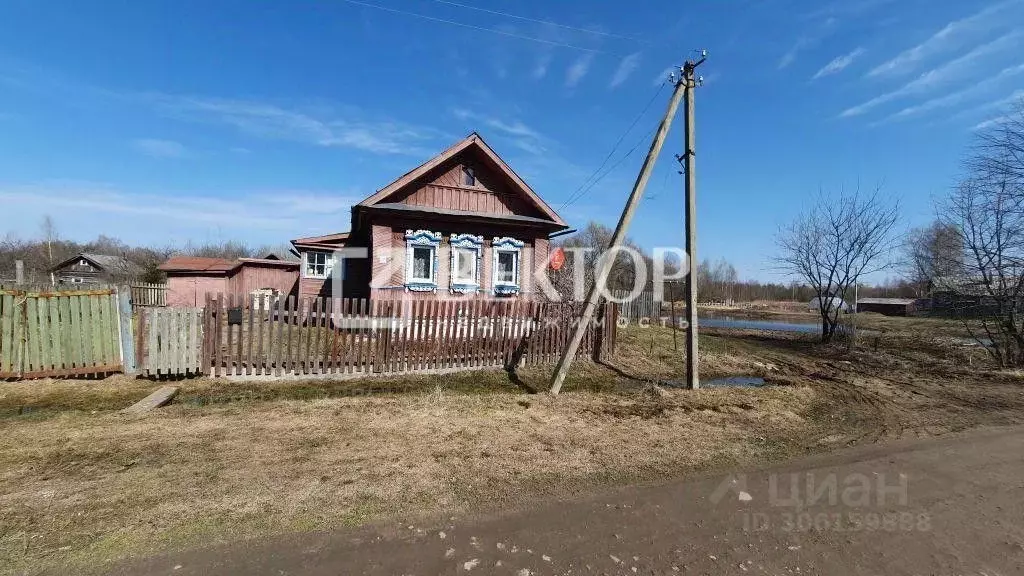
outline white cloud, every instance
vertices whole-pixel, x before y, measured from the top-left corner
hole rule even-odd
[[[966,37],[977,32],[983,32],[990,28],[994,18],[1004,9],[1013,4],[1019,4],[1019,0],[1008,0],[988,7],[968,17],[951,22],[923,42],[903,52],[886,62],[874,68],[867,73],[867,77],[890,76],[908,73],[920,63],[930,57],[960,46]]]
[[[344,192],[297,190],[268,190],[227,195],[219,189],[216,193],[186,192],[170,192],[161,194],[128,192],[107,184],[58,180],[27,184],[0,184],[0,199],[16,207],[16,215],[31,219],[36,214],[65,208],[80,216],[79,226],[95,228],[75,231],[84,237],[127,227],[137,224],[153,238],[174,238],[182,241],[182,230],[230,229],[245,232],[265,230],[291,234],[328,225],[337,228],[351,206],[361,200],[362,196]]]
[[[962,90],[907,107],[892,115],[882,122],[903,119],[935,110],[946,108],[959,104],[991,91],[1008,78],[1024,73],[1024,64],[1003,69],[995,75],[984,79]],[[1010,100],[992,104],[999,105],[1006,105]]]
[[[837,73],[843,70],[853,63],[856,59],[865,53],[864,47],[858,47],[848,54],[837,57],[822,68],[813,76],[813,79],[818,79],[825,76]]]
[[[611,80],[609,87],[614,88],[626,81],[631,74],[635,71],[639,64],[640,53],[638,52],[626,56],[622,59]]]
[[[1004,115],[998,117],[987,120],[979,123],[972,128],[972,130],[977,131],[982,131],[1003,124],[1011,118],[1008,116]]]
[[[256,101],[202,97],[188,97],[164,95],[149,95],[159,109],[172,115],[192,120],[225,124],[245,134],[261,138],[292,141],[326,147],[350,148],[378,154],[399,154],[422,155],[426,152],[419,146],[439,136],[439,131],[426,127],[410,125],[390,120],[376,120],[360,110],[348,109],[346,118],[327,110],[304,110]]]
[[[547,151],[545,145],[547,138],[531,127],[518,120],[507,120],[461,108],[454,108],[451,113],[458,119],[478,124],[490,129],[509,141],[518,148],[533,154],[542,154]],[[485,138],[487,133],[483,130]]]
[[[777,65],[778,70],[782,70],[790,66],[796,59],[800,51],[812,45],[815,41],[814,39],[807,37],[801,37],[796,42],[780,59]]]
[[[898,89],[878,96],[856,106],[846,109],[841,113],[839,117],[850,117],[860,115],[881,104],[903,97],[927,92],[951,81],[962,78],[965,74],[971,72],[979,59],[1009,47],[1016,46],[1022,36],[1022,32],[1014,32],[976,48],[964,55],[924,74]]]
[[[551,54],[543,54],[538,61],[532,72],[532,76],[535,80],[539,80],[545,77],[548,71],[552,58]]]
[[[678,78],[679,72],[679,66],[669,66],[660,72],[653,80],[652,85],[656,87],[668,82],[669,75],[674,72],[675,72]]]
[[[565,85],[569,88],[575,88],[584,76],[588,73],[594,57],[593,53],[588,53],[581,56],[567,68]]]
[[[140,153],[156,158],[181,158],[187,155],[187,150],[185,146],[177,142],[168,140],[156,139],[137,139],[131,143]]]

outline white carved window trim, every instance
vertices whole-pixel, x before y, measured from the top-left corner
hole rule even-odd
[[[452,234],[450,238],[451,254],[451,291],[458,293],[476,292],[480,286],[480,260],[482,255],[483,237],[469,234]],[[465,283],[464,279],[457,278],[457,254],[458,250],[475,251],[473,280]]]
[[[522,248],[526,246],[524,242],[510,237],[494,237],[492,243],[492,266],[491,270],[492,284],[492,289],[495,295],[506,295],[517,294],[520,290],[520,273],[522,253]],[[498,262],[500,253],[510,253],[514,255],[513,264],[513,282],[498,281]]]
[[[405,285],[408,290],[425,292],[435,291],[437,287],[438,254],[438,248],[441,242],[442,236],[439,232],[434,232],[427,230],[407,230],[405,235],[406,243],[406,254]],[[414,248],[426,248],[430,250],[431,256],[431,266],[429,278],[414,278],[413,273],[413,258]]]

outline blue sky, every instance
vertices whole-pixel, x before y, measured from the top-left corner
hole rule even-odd
[[[904,227],[920,224],[932,217],[932,200],[956,181],[962,153],[976,130],[999,116],[1013,97],[1024,93],[1024,0],[953,2],[934,0],[621,2],[617,1],[408,0],[53,2],[6,0],[0,7],[0,233],[36,237],[43,214],[52,214],[63,236],[83,240],[105,233],[133,243],[157,245],[237,239],[256,244],[278,244],[291,238],[348,229],[349,206],[475,129],[575,227],[595,219],[613,226],[671,90],[661,80],[695,48],[709,51],[697,100],[700,257],[728,258],[745,278],[775,279],[770,262],[773,233],[819,193],[879,186],[903,202]],[[672,155],[682,151],[682,122],[677,122],[630,232],[643,246],[679,245],[682,233],[682,182]],[[565,206],[649,102],[649,106],[606,165],[616,167],[574,202]]]

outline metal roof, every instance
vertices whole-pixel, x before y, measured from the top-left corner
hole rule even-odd
[[[896,305],[901,305],[903,306],[912,304],[916,302],[916,299],[910,298],[862,298],[857,300],[857,304],[873,304]]]

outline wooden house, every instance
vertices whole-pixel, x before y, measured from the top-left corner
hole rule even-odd
[[[337,296],[379,299],[403,297],[428,298],[457,295],[479,295],[532,298],[539,293],[533,275],[547,264],[550,236],[569,227],[562,218],[515,173],[476,132],[466,138],[382,188],[351,208],[350,232],[292,240],[293,245],[303,261],[298,290],[299,296]],[[332,291],[334,281],[341,280],[341,291]]]
[[[916,313],[918,309],[919,300],[912,298],[862,298],[856,301],[856,312],[876,312],[888,316],[910,316]]]
[[[251,295],[272,297],[294,295],[297,288],[299,262],[280,259],[276,257],[256,258],[241,258],[235,261],[217,258],[177,256],[170,259],[158,267],[167,274],[167,291],[166,302],[168,306],[180,306],[199,307],[204,305],[207,293],[214,297],[218,293],[247,296]]]
[[[144,273],[142,267],[122,256],[87,253],[81,253],[73,257],[67,259],[53,267],[50,271],[52,284],[111,284],[134,280]]]

